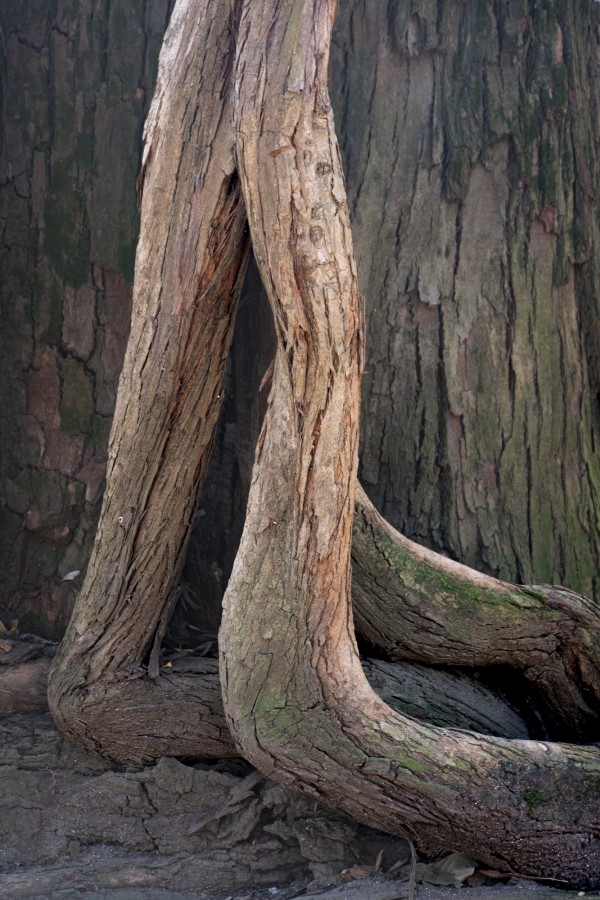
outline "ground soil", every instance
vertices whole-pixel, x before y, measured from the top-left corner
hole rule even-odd
[[[118,766],[65,740],[56,729],[48,714],[6,716],[0,722],[0,898],[75,898],[91,896],[113,900],[178,900],[182,898],[248,900],[287,900],[308,894],[314,897],[383,900],[409,897],[406,871],[388,872],[396,864],[409,862],[409,848],[404,840],[364,828],[266,780],[242,760],[209,765],[164,758],[152,766],[137,770]],[[415,900],[563,900],[578,894],[514,880],[507,884],[450,887],[417,884]],[[379,873],[359,877],[374,865],[382,852]]]

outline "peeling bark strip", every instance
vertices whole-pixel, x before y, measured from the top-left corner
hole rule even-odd
[[[137,254],[132,325],[112,429],[105,496],[94,551],[70,626],[55,664],[49,690],[51,709],[60,727],[89,746],[103,748],[128,743],[134,734],[135,751],[146,758],[164,754],[231,754],[231,738],[209,712],[219,684],[173,677],[151,683],[146,675],[157,676],[157,650],[175,600],[197,494],[206,466],[221,402],[222,377],[232,335],[235,310],[248,250],[244,209],[234,165],[228,89],[232,34],[229,4],[200,4],[191,0],[180,0],[174,11],[161,54],[158,86],[146,126],[141,234]],[[174,717],[164,716],[167,703]]]
[[[358,415],[361,327],[347,207],[326,85],[326,68],[334,3],[273,0],[260,4],[244,2],[237,48],[235,117],[237,157],[256,256],[275,316],[278,340],[273,388],[259,443],[243,538],[226,596],[221,651],[225,709],[234,736],[243,753],[265,773],[367,823],[400,833],[406,830],[438,845],[458,847],[494,864],[533,874],[567,878],[589,885],[598,884],[600,867],[600,765],[597,749],[487,738],[425,727],[392,712],[369,688],[360,668],[353,638],[349,597],[349,562]],[[290,145],[296,152],[272,153]]]

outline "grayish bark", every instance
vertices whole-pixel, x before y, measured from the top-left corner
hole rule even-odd
[[[600,410],[599,397],[600,232],[597,219],[600,190],[600,6],[592,0],[557,3],[437,0],[365,3],[360,0],[342,0],[337,20],[331,67],[332,101],[345,164],[360,286],[365,297],[369,330],[367,362],[362,394],[361,481],[383,515],[404,534],[480,570],[513,582],[559,583],[592,597],[598,590],[600,534],[598,528]]]

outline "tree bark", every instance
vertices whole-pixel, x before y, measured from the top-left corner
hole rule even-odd
[[[399,833],[407,830],[433,843],[465,850],[494,864],[531,874],[571,878],[589,886],[598,883],[600,832],[596,802],[600,781],[598,750],[487,738],[430,729],[393,713],[369,688],[359,666],[351,623],[349,563],[358,426],[359,381],[362,358],[362,326],[347,207],[326,85],[326,66],[334,7],[307,3],[244,4],[237,47],[235,112],[237,157],[255,253],[274,313],[278,344],[270,402],[259,442],[243,537],[226,595],[220,642],[225,709],[235,739],[245,755],[264,772],[362,820]]]
[[[594,884],[600,858],[600,840],[596,798],[600,780],[598,750],[488,737],[426,726],[395,713],[374,694],[364,677],[354,642],[350,604],[350,558],[363,332],[347,206],[327,88],[326,68],[334,5],[326,2],[242,4],[240,26],[224,7],[195,7],[181,0],[174,13],[162,57],[162,77],[150,117],[144,161],[143,232],[138,251],[133,321],[112,434],[108,482],[95,551],[75,613],[52,674],[49,697],[60,726],[90,746],[102,747],[117,756],[225,754],[232,748],[207,694],[214,681],[178,673],[158,679],[158,650],[181,571],[187,536],[216,423],[224,367],[247,250],[243,193],[257,261],[272,306],[278,341],[269,406],[260,437],[244,532],[228,590],[221,649],[226,708],[237,745],[262,771],[366,822],[449,847],[459,847],[495,865]],[[231,94],[229,84],[234,36],[237,54]],[[235,124],[236,175],[231,113]]]
[[[376,3],[346,0],[340,4],[330,69],[333,105],[346,171],[360,288],[365,297],[369,337],[362,400],[360,481],[379,510],[402,534],[479,570],[516,583],[555,583],[597,597],[600,538],[598,528],[599,358],[598,325],[600,289],[598,211],[600,162],[597,126],[600,103],[600,6],[592,0],[554,4],[427,0],[417,5],[404,0]]]
[[[142,236],[138,245],[132,323],[111,436],[107,484],[95,547],[70,625],[56,660],[49,688],[50,706],[58,725],[89,745],[112,747],[115,741],[129,742],[128,732],[140,733],[141,755],[197,755],[199,745],[210,755],[228,754],[230,738],[211,717],[202,693],[219,691],[215,681],[206,688],[175,677],[157,680],[160,643],[176,598],[198,491],[208,460],[221,400],[221,385],[248,248],[244,209],[233,159],[228,84],[234,25],[227,3],[212,9],[183,0],[175,8],[162,51],[158,85],[147,124],[143,168]],[[163,715],[168,702],[173,718]]]
[[[510,738],[527,738],[529,733],[528,721],[508,698],[491,689],[465,670],[445,671],[410,663],[388,663],[375,659],[364,659],[362,663],[365,674],[374,689],[393,709],[434,725],[466,729],[481,733]],[[155,679],[147,689],[132,690],[130,685],[111,689],[116,705],[111,739],[87,740],[88,747],[98,747],[106,755],[122,763],[138,765],[154,761],[160,734],[150,741],[147,733],[139,737],[135,733],[135,724],[139,717],[146,728],[151,724],[148,712],[142,712],[154,704],[169,706],[168,710],[162,710],[162,739],[164,743],[172,729],[169,718],[177,719],[185,712],[191,696],[200,708],[196,711],[204,721],[214,724],[214,734],[221,736],[212,749],[215,756],[228,757],[237,753],[233,740],[227,740],[228,729],[224,718],[216,658],[185,654],[173,660],[167,656],[161,666],[161,681],[167,680],[157,688]],[[0,717],[48,712],[48,676],[56,645],[51,643],[0,641]],[[175,690],[184,695],[183,703],[170,708],[168,693]],[[197,757],[200,749],[191,742],[186,756]],[[125,703],[125,715],[119,715],[120,703]],[[200,755],[210,756],[209,744]],[[154,730],[161,732],[154,719]],[[192,740],[196,740],[196,732],[192,729]]]
[[[331,66],[332,98],[348,179],[359,276],[370,325],[361,444],[363,483],[384,514],[403,533],[504,579],[557,581],[588,594],[598,568],[595,515],[598,415],[598,231],[595,223],[600,169],[594,134],[600,106],[598,32],[600,9],[592,1],[543,9],[525,1],[507,11],[496,2],[478,18],[477,6],[446,0],[421,4],[416,13],[406,0],[375,4],[343,0],[337,20]],[[86,568],[97,518],[116,388],[128,331],[137,222],[135,188],[143,111],[154,85],[156,59],[170,5],[165,1],[73,5],[40,3],[33,11],[5,3],[0,12],[3,34],[2,67],[27,76],[4,80],[0,207],[3,222],[1,372],[6,417],[2,423],[2,613],[19,617],[20,628],[61,637],[81,578],[63,582],[64,575]],[[206,516],[212,535],[204,558],[190,564],[188,579],[204,569],[203,590],[213,589],[215,609],[230,568],[243,514],[243,479],[226,491],[217,474],[210,498],[236,507],[220,539]],[[465,278],[454,279],[451,262],[472,260],[474,234],[481,251]],[[232,473],[245,452],[227,453],[222,481]],[[471,320],[476,287],[483,298],[467,340],[463,333]],[[488,349],[499,377],[488,384]],[[253,324],[244,332],[249,345],[257,342]],[[244,445],[247,420],[237,428]],[[536,359],[536,379],[526,361]]]
[[[0,617],[19,620],[19,628],[57,640],[63,636],[82,577],[63,580],[66,575],[85,571],[97,523],[105,471],[108,437],[131,316],[131,288],[138,227],[135,181],[138,172],[142,125],[155,82],[157,60],[169,11],[169,0],[80,0],[40,0],[34,3],[3,3],[0,7],[0,218],[2,278],[0,284],[0,390],[2,398],[0,473]]]

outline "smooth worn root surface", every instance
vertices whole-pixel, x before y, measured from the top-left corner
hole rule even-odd
[[[476,667],[507,666],[522,673],[544,720],[544,736],[555,740],[596,741],[600,733],[600,609],[595,602],[562,588],[543,586],[515,586],[484,575],[410,541],[392,528],[375,509],[362,488],[357,484],[352,547],[352,597],[357,632],[392,660],[409,659],[428,664]]]

